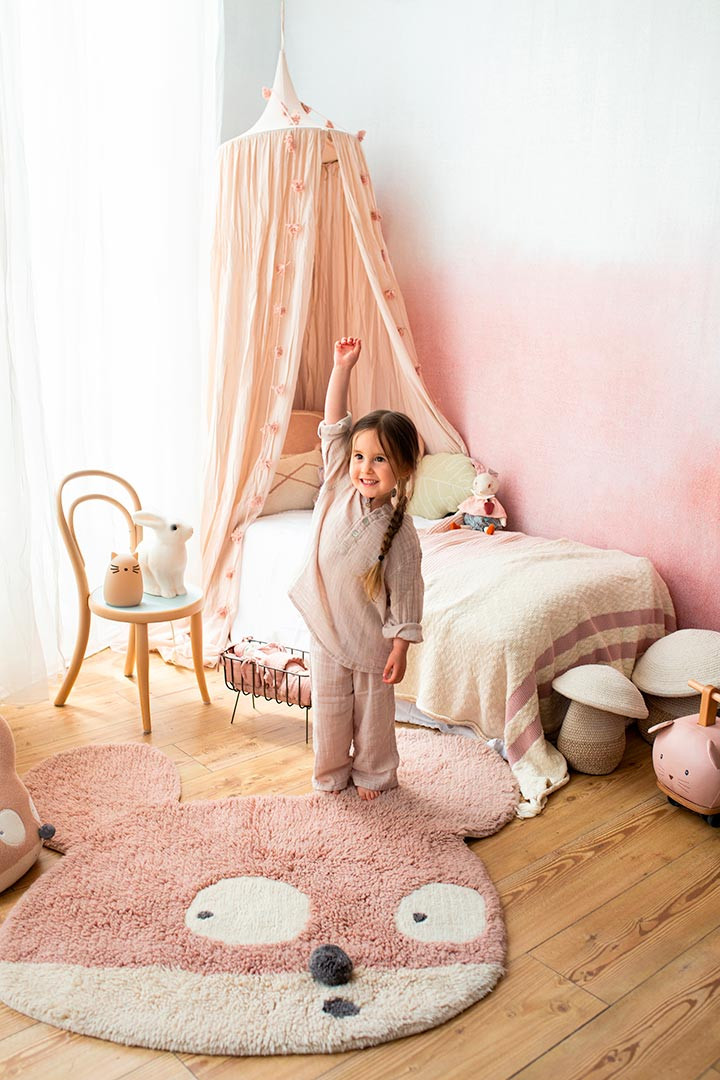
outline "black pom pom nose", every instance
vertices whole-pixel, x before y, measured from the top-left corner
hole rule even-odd
[[[329,986],[334,986],[346,984],[350,980],[353,968],[352,962],[348,956],[340,947],[333,945],[323,945],[314,949],[310,956],[309,969],[312,975],[317,981]]]
[[[55,835],[56,830],[54,826],[50,824],[43,824],[38,830],[39,835],[42,840],[46,840],[51,838]]]

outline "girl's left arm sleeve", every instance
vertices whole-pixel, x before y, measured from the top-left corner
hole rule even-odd
[[[386,575],[386,585],[389,592],[389,601],[382,632],[385,638],[402,638],[415,644],[423,640],[421,623],[423,610],[424,586],[421,570],[421,547],[414,526],[406,544],[398,545],[401,550],[393,550],[394,558],[388,560]]]

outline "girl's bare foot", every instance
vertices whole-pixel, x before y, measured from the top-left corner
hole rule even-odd
[[[356,788],[360,798],[367,801],[373,800],[381,794],[381,791],[357,786]]]

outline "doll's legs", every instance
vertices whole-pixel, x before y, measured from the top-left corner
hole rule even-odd
[[[319,790],[336,791],[344,789],[348,784],[353,762],[350,752],[353,735],[353,673],[339,664],[313,639],[311,646],[313,740],[315,758],[313,776],[313,787]]]
[[[352,780],[357,787],[378,791],[387,790],[397,786],[397,769],[399,762],[395,733],[395,703],[393,686],[383,682],[382,675],[362,672],[353,672],[354,698],[354,711]]]

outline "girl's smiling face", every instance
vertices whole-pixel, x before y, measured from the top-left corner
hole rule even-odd
[[[373,500],[376,507],[387,501],[396,485],[396,477],[386,453],[380,442],[376,430],[362,430],[356,436],[353,443],[349,469],[350,479],[357,490],[364,496]]]

